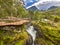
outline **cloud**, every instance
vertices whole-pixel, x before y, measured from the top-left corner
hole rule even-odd
[[[24,0],[28,2],[24,2],[25,4],[25,8],[28,9],[34,6],[38,9],[41,10],[48,10],[50,7],[55,6],[60,6],[60,0]],[[31,3],[31,1],[32,1],[32,2]],[[34,1],[35,1],[35,2],[34,3]]]

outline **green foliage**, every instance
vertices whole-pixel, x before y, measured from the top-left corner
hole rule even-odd
[[[51,10],[43,11],[39,11],[35,10],[37,11],[33,11],[25,10],[25,9],[20,3],[15,1],[16,0],[12,1],[14,0],[0,0],[0,18],[5,18],[9,16],[23,18],[31,18],[31,22],[33,25],[37,25],[40,30],[42,31],[44,38],[42,38],[38,36],[39,37],[35,39],[38,40],[35,42],[39,42],[39,45],[41,44],[44,45],[60,45],[60,8],[58,8]],[[20,27],[19,32],[18,29],[12,30],[14,31],[11,31],[7,30],[9,31],[1,30],[0,31],[0,45],[8,45],[8,44],[12,45],[16,44],[14,45],[24,45],[25,42],[29,37],[26,31],[24,30],[27,29],[23,26],[25,25],[21,26]]]
[[[12,1],[14,0],[0,0],[0,18],[4,18],[8,16],[20,17],[21,18],[30,17],[28,15],[28,11],[26,11],[22,5],[18,2],[15,1],[17,0]],[[26,15],[27,15],[27,16],[26,17]]]
[[[42,44],[42,45],[60,45],[60,13],[59,13],[60,12],[60,8],[58,8],[53,10],[48,10],[44,12],[40,12],[38,11],[38,13],[36,13],[36,15],[38,14],[38,16],[35,17],[40,18],[37,20],[32,21],[32,24],[38,26],[41,32],[40,33],[42,32],[42,34],[43,34],[44,38],[43,37],[38,36],[39,38],[35,38],[39,40],[36,41],[37,42],[37,41],[40,42],[40,44]],[[38,13],[39,13],[39,14]],[[40,17],[39,17],[40,16]],[[38,31],[38,30],[37,30]]]
[[[25,26],[23,25],[19,27],[19,31],[17,28],[17,26],[13,31],[9,30],[0,30],[0,45],[9,45],[7,44],[12,45],[21,45],[25,44],[26,40],[30,38],[29,37],[26,31],[25,30]],[[22,29],[22,27],[23,27],[23,28]]]
[[[6,18],[4,17],[12,16],[22,18],[31,18],[33,20],[41,20],[43,18],[47,18],[53,20],[55,19],[53,18],[57,19],[55,18],[59,18],[56,20],[60,19],[60,15],[59,11],[60,13],[60,8],[52,9],[54,10],[41,11],[35,10],[37,11],[31,11],[27,10],[22,6],[24,5],[20,5],[22,4],[15,0],[14,1],[12,0],[0,0],[0,10],[1,8],[0,13],[0,18]],[[57,15],[58,15],[58,16],[57,17]]]
[[[35,42],[39,41],[42,45],[58,45],[60,44],[60,27],[59,29],[60,25],[59,26],[60,22],[59,24],[60,20],[58,22],[54,22],[54,21],[48,19],[48,21],[43,20],[43,21],[40,20],[36,21],[32,21],[32,24],[38,26],[38,27],[40,31],[39,33],[43,32],[42,33],[42,34],[44,37],[37,36],[40,37],[35,39],[39,39]],[[39,40],[40,38],[40,42]],[[37,29],[37,31],[38,31],[38,30]],[[46,43],[47,43],[48,44],[46,44]]]

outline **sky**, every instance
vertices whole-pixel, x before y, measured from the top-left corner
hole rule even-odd
[[[53,6],[60,6],[60,0],[24,0],[25,2],[24,1],[25,5],[24,5],[26,9],[28,9],[34,6],[36,6],[39,10],[42,9],[46,10],[50,7]]]

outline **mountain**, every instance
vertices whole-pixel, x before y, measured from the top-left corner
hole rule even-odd
[[[55,7],[53,8],[60,7],[60,1],[44,1],[46,2],[39,3],[34,6],[38,7],[36,8],[40,10],[44,10],[53,9],[51,8]]]
[[[33,8],[34,5],[38,10],[47,10],[52,8],[50,7],[60,7],[60,0],[39,0],[35,2],[34,3],[35,0],[29,2],[28,3],[26,2],[23,2],[26,4],[24,5],[26,9],[30,9]]]
[[[48,9],[48,10],[58,8],[58,6],[53,6],[49,8]]]

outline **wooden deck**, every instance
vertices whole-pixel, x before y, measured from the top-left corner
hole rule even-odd
[[[0,26],[4,26],[11,25],[22,25],[22,24],[30,22],[30,20],[28,19],[19,19],[21,20],[17,20],[15,21],[13,20],[12,22],[8,22],[0,21]]]

